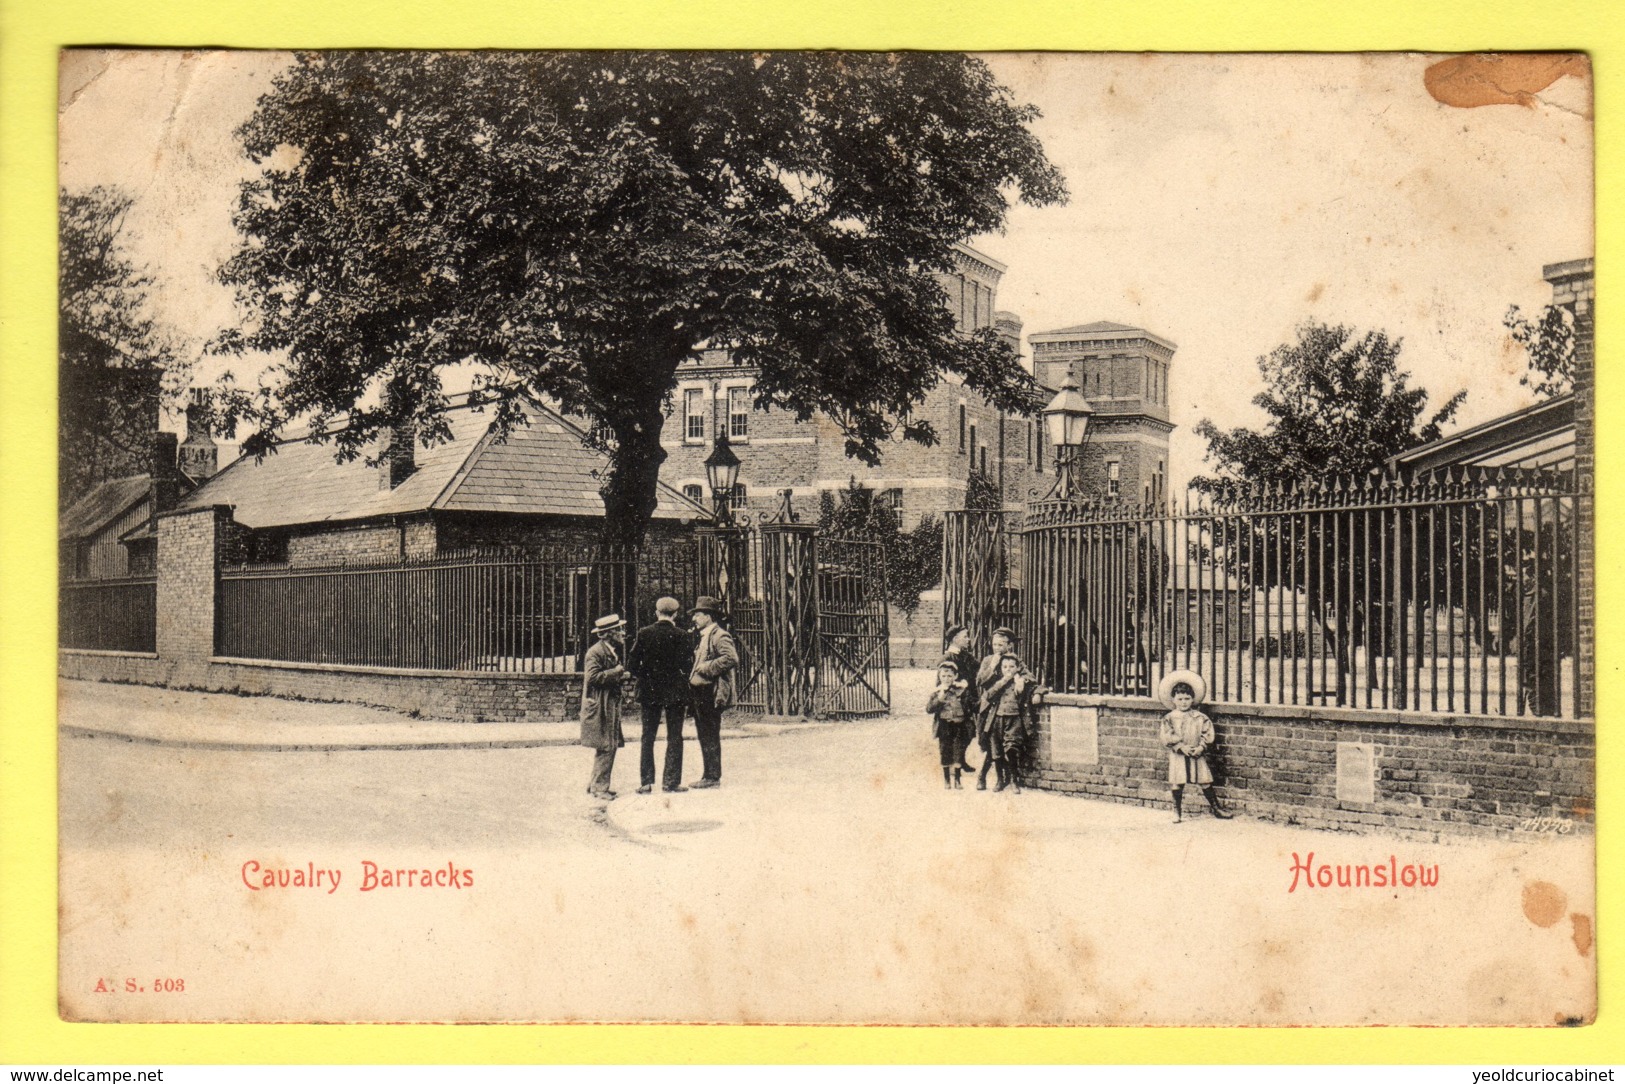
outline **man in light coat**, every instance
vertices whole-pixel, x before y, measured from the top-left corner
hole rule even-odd
[[[692,703],[703,764],[702,778],[691,785],[695,788],[719,787],[721,778],[721,747],[720,732],[723,712],[735,702],[734,672],[740,661],[732,636],[719,623],[723,612],[720,601],[708,596],[700,596],[692,612],[692,620],[699,634],[689,681]]]
[[[597,639],[584,655],[580,744],[596,750],[588,794],[602,800],[613,800],[617,795],[609,788],[616,750],[625,743],[621,719],[621,687],[628,674],[620,658],[625,626],[618,614],[609,614],[594,622],[593,631]]]

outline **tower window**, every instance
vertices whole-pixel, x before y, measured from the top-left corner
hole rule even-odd
[[[960,404],[958,408],[958,449],[961,454],[965,453],[966,449],[966,440],[967,418],[966,408],[964,404]]]
[[[1107,460],[1107,494],[1110,498],[1119,496],[1121,491],[1121,463],[1117,460]]]

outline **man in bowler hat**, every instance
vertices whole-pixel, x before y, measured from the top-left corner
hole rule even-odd
[[[663,717],[666,723],[666,747],[662,777],[662,790],[669,793],[687,791],[681,784],[683,753],[683,725],[689,698],[688,680],[694,659],[694,645],[688,632],[678,628],[675,621],[681,606],[676,598],[662,597],[655,604],[656,622],[639,630],[628,655],[627,669],[638,682],[638,696],[641,704],[642,724],[639,794],[652,792],[655,776],[654,746]]]
[[[592,628],[597,640],[584,655],[580,744],[596,750],[588,794],[603,800],[612,800],[617,796],[609,787],[616,751],[624,742],[621,719],[621,687],[628,673],[621,662],[620,648],[624,641],[625,625],[617,613],[598,618]]]
[[[703,777],[692,785],[696,788],[711,788],[721,784],[721,750],[720,731],[723,712],[734,703],[735,689],[733,672],[739,664],[739,657],[732,637],[720,623],[723,613],[721,603],[713,597],[700,596],[692,612],[692,619],[698,633],[689,680],[690,692],[703,764]]]

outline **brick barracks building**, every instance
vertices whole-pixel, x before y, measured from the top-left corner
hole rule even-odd
[[[1081,463],[1085,491],[1128,501],[1162,495],[1168,463],[1168,379],[1174,344],[1144,329],[1102,322],[1031,335],[1033,372],[1044,389],[1028,416],[1004,414],[949,375],[927,396],[915,415],[932,422],[940,440],[930,447],[897,439],[874,469],[846,456],[840,428],[823,416],[799,423],[786,412],[757,409],[753,403],[753,370],[733,364],[726,350],[712,350],[682,367],[662,443],[668,455],[661,478],[696,503],[710,504],[703,464],[718,433],[725,431],[742,464],[731,503],[735,513],[770,516],[780,507],[782,490],[790,488],[792,509],[807,523],[816,520],[821,492],[841,493],[853,479],[891,504],[906,531],[914,528],[922,517],[962,508],[969,475],[975,468],[998,487],[1007,511],[1020,511],[1032,490],[1047,488],[1053,479],[1054,449],[1046,444],[1038,411],[1069,374],[1078,380],[1096,413]],[[956,274],[938,277],[962,331],[992,327],[1019,353],[1023,325],[1017,315],[997,309],[997,289],[1006,265],[962,244]],[[926,592],[913,619],[892,613],[893,661],[929,665],[940,655],[941,590]]]

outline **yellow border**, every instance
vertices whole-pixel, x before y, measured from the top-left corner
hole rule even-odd
[[[1596,80],[1599,192],[1616,191],[1621,178],[1619,40],[1608,1],[1339,0],[1050,2],[826,0],[815,4],[604,0],[592,5],[509,0],[440,4],[430,0],[299,0],[227,5],[200,0],[137,5],[119,0],[0,0],[0,488],[0,891],[0,1064],[180,1063],[655,1062],[1224,1062],[1609,1063],[1625,1052],[1619,1004],[1623,938],[1614,927],[1623,880],[1617,802],[1625,742],[1599,726],[1599,818],[1601,1015],[1593,1027],[1566,1030],[1454,1029],[968,1029],[951,1033],[917,1028],[67,1025],[56,1019],[54,636],[54,434],[55,66],[58,47],[78,44],[347,47],[623,46],[1326,51],[1408,49],[1431,51],[1583,49],[1592,53]],[[1621,216],[1605,203],[1598,208],[1597,263],[1603,299],[1598,357],[1613,358],[1624,336],[1611,318],[1612,253],[1621,239]],[[1614,463],[1625,418],[1606,365],[1599,386],[1598,463]],[[1605,645],[1619,636],[1617,547],[1605,545],[1599,559],[1599,622]],[[1619,477],[1605,470],[1599,479],[1600,516],[1622,507]],[[1621,685],[1614,666],[1605,666],[1598,703],[1611,707]]]

